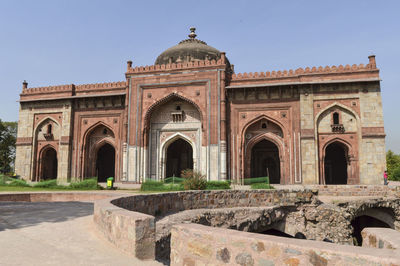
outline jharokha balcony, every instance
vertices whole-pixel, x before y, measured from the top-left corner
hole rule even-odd
[[[345,132],[345,128],[344,128],[343,124],[333,124],[331,125],[332,131],[332,132],[337,133],[343,133]]]
[[[43,135],[46,140],[52,140],[53,138],[53,134],[51,133],[44,133]]]

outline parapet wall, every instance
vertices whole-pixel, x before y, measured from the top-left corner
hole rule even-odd
[[[310,189],[318,190],[318,195],[321,196],[377,196],[382,197],[391,196],[400,197],[400,186],[392,186],[394,187],[379,185],[316,185],[312,186],[305,186]]]
[[[155,259],[155,220],[153,216],[147,215],[142,213],[125,210],[111,204],[109,199],[108,199],[95,202],[93,218],[95,224],[105,237],[117,247],[131,254],[140,259]]]
[[[369,228],[367,227],[361,232],[363,240],[363,242],[362,246],[365,247],[369,247],[383,249],[400,249],[400,232],[397,231],[389,228]]]
[[[227,190],[205,191],[188,191],[167,193],[140,195],[115,199],[111,201],[112,204],[128,210],[135,211],[155,216],[161,216],[186,210],[199,209],[229,208],[234,207],[254,207],[278,205],[289,206],[298,203],[310,203],[313,196],[311,190],[306,189],[302,190]]]
[[[171,231],[171,265],[287,265],[396,265],[400,263],[400,255],[397,251],[380,249],[364,248],[349,246],[343,246],[325,242],[285,238],[244,232],[219,228],[205,226],[196,224],[184,224],[174,226]]]

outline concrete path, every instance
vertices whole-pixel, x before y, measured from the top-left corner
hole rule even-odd
[[[161,265],[156,262],[138,260],[128,254],[122,252],[106,241],[95,229],[92,221],[93,203],[87,202],[39,202],[35,203],[17,202],[0,202],[0,265],[123,265]]]

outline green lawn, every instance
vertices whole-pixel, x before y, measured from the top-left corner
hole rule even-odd
[[[5,192],[9,191],[16,192],[23,192],[42,191],[95,191],[97,190],[89,189],[72,189],[54,188],[43,188],[27,187],[9,186],[0,186],[0,192]]]

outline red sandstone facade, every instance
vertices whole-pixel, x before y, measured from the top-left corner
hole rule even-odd
[[[380,183],[380,176],[385,167],[384,133],[379,74],[374,56],[370,56],[368,64],[325,67],[255,73],[235,73],[225,54],[196,39],[193,29],[190,38],[162,53],[153,66],[133,67],[132,62],[128,62],[125,81],[99,84],[53,86],[29,89],[25,81],[20,98],[20,114],[17,144],[16,172],[24,178],[35,181],[48,178],[57,178],[61,181],[97,176],[102,180],[113,175],[117,181],[140,182],[147,178],[162,179],[172,174],[177,176],[184,168],[193,168],[203,173],[210,180],[230,179],[241,183],[244,178],[269,175],[272,183],[291,184],[358,184]]]

